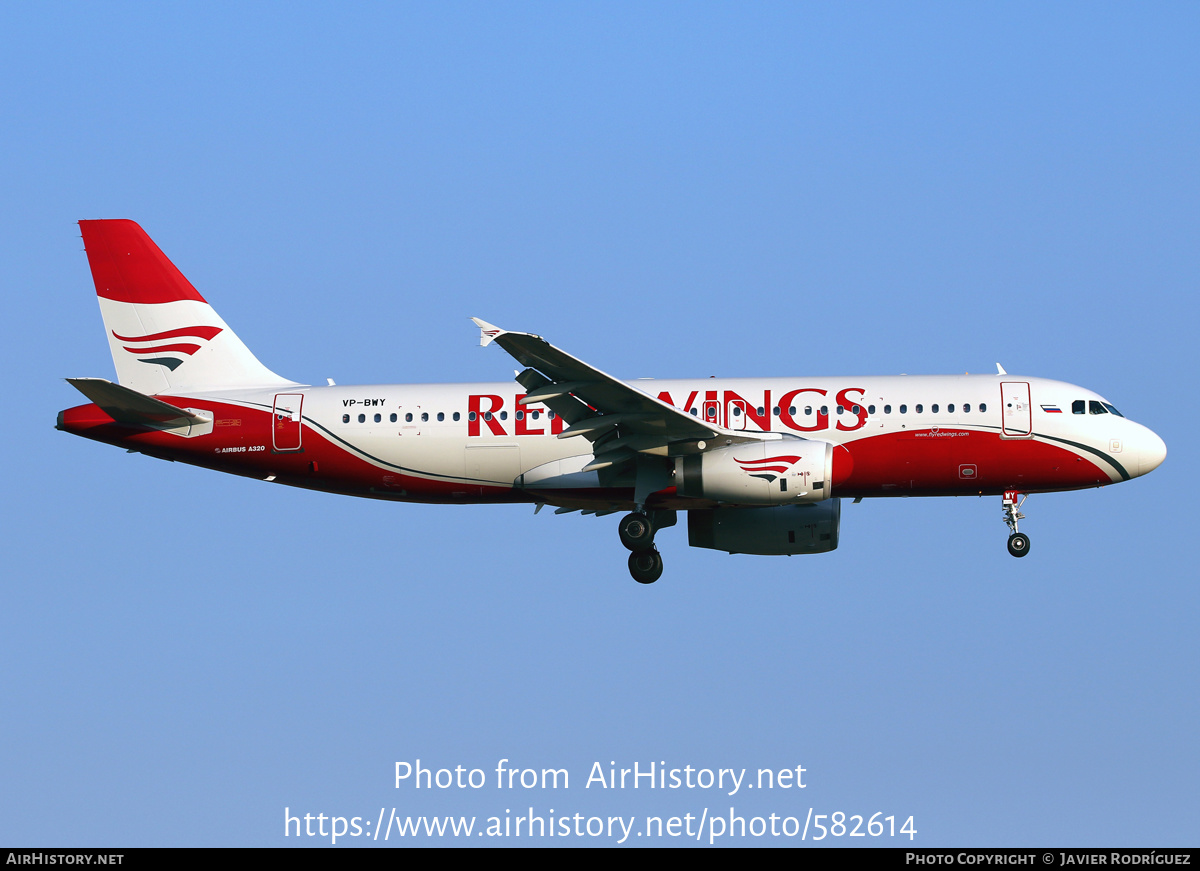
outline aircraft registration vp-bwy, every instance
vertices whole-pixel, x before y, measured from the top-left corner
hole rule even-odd
[[[1001,495],[1011,555],[1025,556],[1030,539],[1017,529],[1025,494],[1103,486],[1147,474],[1165,459],[1165,442],[1091,390],[1043,378],[997,375],[723,379],[622,382],[529,333],[506,331],[478,319],[482,345],[497,344],[523,366],[513,383],[309,386],[287,380],[266,369],[138,225],[126,219],[79,222],[119,383],[96,378],[68,379],[90,402],[58,414],[58,429],[156,457],[294,486],[386,500],[437,503],[525,502],[599,515],[625,512],[618,528],[633,579],[650,584],[663,573],[654,535],[686,510],[689,544],[734,553],[786,555],[829,552],[838,546],[842,498]]]

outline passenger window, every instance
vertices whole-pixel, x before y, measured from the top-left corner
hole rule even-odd
[[[843,414],[844,410],[843,406],[839,405],[837,406],[836,407],[836,414],[840,415]]]
[[[789,406],[789,414],[794,416],[797,412],[797,408],[794,406]],[[811,413],[811,409],[809,409],[807,413]]]
[[[473,422],[477,420],[477,412],[471,411],[468,416],[469,421]]]
[[[348,423],[350,422],[350,418],[349,414],[343,414],[342,418],[342,422],[344,423]]]
[[[947,408],[947,412],[953,414],[955,409],[955,405],[953,404],[948,404]]]
[[[823,405],[820,409],[820,414],[823,415],[828,415],[828,407]]]
[[[1089,400],[1089,411],[1091,415],[1105,414],[1107,412],[1102,403],[1095,400]]]
[[[887,403],[884,407],[884,413],[887,414],[891,414],[892,410],[891,405]]]
[[[762,407],[758,407],[757,412],[758,416],[761,417],[765,415],[765,409]]]
[[[690,414],[693,416],[698,416],[698,410],[694,408],[690,410]]]
[[[939,405],[934,403],[931,407],[931,413],[936,414],[938,413],[939,409]]]
[[[923,413],[923,405],[918,403],[915,407],[915,412],[918,414]]]
[[[524,419],[524,411],[518,410],[515,415],[516,420],[520,421]]]
[[[390,422],[394,423],[397,422],[398,417],[396,413],[391,413],[390,416]]]
[[[411,413],[406,413],[405,416],[405,421],[408,422],[412,422],[413,418],[413,414]]]
[[[453,420],[455,421],[459,421],[460,419],[460,412],[454,412],[453,415]],[[470,418],[473,420],[474,418],[475,417]]]
[[[779,416],[780,414],[780,408],[775,406],[772,410],[772,414],[775,416]]]
[[[501,411],[499,416],[501,420],[507,420],[507,412],[505,411]]]
[[[423,412],[421,416],[421,420],[424,422],[428,422],[429,418],[429,417],[428,413],[424,412]]]
[[[556,418],[556,414],[553,410],[549,410],[547,414],[548,419],[552,420]]]
[[[538,420],[540,415],[540,411],[536,409],[530,412],[531,418],[534,420]]]
[[[733,411],[734,417],[739,417],[741,414],[741,410],[740,406],[734,405]]]
[[[360,423],[364,423],[366,419],[365,414],[359,414],[358,417],[358,422]]]
[[[374,422],[379,423],[382,421],[382,415],[378,413],[376,413],[373,417]]]
[[[873,416],[876,412],[876,408],[874,405],[870,405],[869,407],[868,405],[868,413]]]
[[[1086,401],[1081,399],[1073,401],[1072,406],[1072,414],[1082,415],[1086,413]]]
[[[484,421],[490,421],[493,419],[493,415],[491,411],[484,413]]]
[[[901,414],[906,414],[907,412],[907,405],[905,404],[901,404],[899,408],[900,415]]]
[[[980,403],[979,406],[979,411],[980,413],[984,413],[987,411],[987,407],[986,403]]]
[[[438,412],[437,415],[437,420],[440,422],[444,421],[445,417],[444,413],[442,412]]]
[[[962,409],[964,413],[970,413],[971,407],[969,403],[964,403]]]

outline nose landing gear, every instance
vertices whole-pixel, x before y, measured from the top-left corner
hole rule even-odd
[[[1026,517],[1019,509],[1027,497],[1016,491],[1005,491],[1003,498],[1004,519],[1011,531],[1007,545],[1010,555],[1017,557],[1023,557],[1029,552],[1030,541],[1028,536],[1018,531],[1018,522]]]

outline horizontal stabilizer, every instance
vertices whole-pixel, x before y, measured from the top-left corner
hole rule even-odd
[[[104,379],[96,378],[67,378],[68,382],[118,423],[150,426],[158,428],[209,424],[211,419]]]

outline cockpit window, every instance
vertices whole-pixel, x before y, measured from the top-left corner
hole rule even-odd
[[[1086,401],[1081,399],[1073,401],[1072,406],[1072,413],[1075,414],[1081,415],[1086,413]]]
[[[1101,402],[1094,400],[1089,400],[1089,413],[1095,415],[1108,413],[1107,410]]]
[[[1104,402],[1103,405],[1109,412],[1119,417],[1124,417],[1112,404]]]

